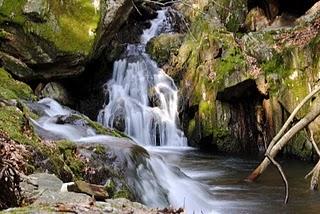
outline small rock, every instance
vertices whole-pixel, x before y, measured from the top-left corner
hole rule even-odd
[[[75,185],[70,185],[67,187],[69,191],[77,192],[80,193],[84,193],[88,195],[93,196],[97,200],[104,200],[108,198],[109,196],[104,187],[100,185],[90,184],[83,181],[77,181],[73,184]]]
[[[47,1],[45,0],[28,0],[23,9],[23,12],[31,21],[36,22],[42,23],[47,21],[47,19],[46,17],[49,10],[49,6]]]

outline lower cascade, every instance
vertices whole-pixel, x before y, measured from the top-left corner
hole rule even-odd
[[[41,112],[42,116],[37,121],[31,120],[37,132],[42,138],[52,140],[66,139],[81,145],[88,144],[88,145],[96,143],[106,146],[117,154],[115,162],[121,162],[121,166],[126,166],[125,172],[127,183],[134,192],[137,198],[150,207],[167,207],[172,206],[177,208],[182,207],[191,213],[199,213],[203,212],[208,213],[213,206],[209,199],[213,199],[205,185],[199,183],[193,180],[182,172],[179,168],[169,164],[163,160],[163,158],[151,149],[149,149],[148,155],[142,155],[137,158],[134,148],[139,146],[133,141],[129,139],[97,134],[93,128],[89,126],[82,120],[78,120],[80,115],[76,112],[60,105],[60,104],[49,98],[45,98],[36,103],[30,104],[30,108],[34,111]],[[185,151],[192,149],[184,147]]]

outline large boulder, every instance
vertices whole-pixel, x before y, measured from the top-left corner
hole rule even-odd
[[[16,77],[22,80],[28,81],[35,80],[48,80],[65,78],[78,76],[84,72],[87,60],[108,46],[108,43],[128,16],[132,6],[131,1],[126,0],[114,2],[110,2],[86,0],[66,1],[67,0],[57,1],[43,0],[39,1],[31,0],[14,1],[8,0],[2,0],[0,6],[0,24],[1,28],[0,37],[1,42],[0,47],[0,59],[5,68]]]

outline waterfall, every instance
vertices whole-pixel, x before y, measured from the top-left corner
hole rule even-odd
[[[97,135],[94,129],[84,121],[78,119],[79,113],[62,106],[51,98],[46,98],[30,105],[33,110],[38,112],[42,116],[37,120],[30,120],[41,137],[52,140],[67,139],[79,144],[98,143],[116,149],[119,157],[114,161],[125,161],[126,171],[126,180],[138,199],[145,204],[152,207],[184,207],[188,213],[211,213],[214,206],[211,195],[208,191],[208,187],[193,180],[182,172],[178,167],[169,164],[158,154],[152,150],[158,146],[174,147],[182,149],[189,149],[184,134],[178,127],[178,91],[172,79],[161,70],[145,51],[146,43],[153,37],[163,32],[170,32],[170,24],[167,20],[166,10],[160,10],[156,19],[152,20],[150,28],[144,31],[140,44],[129,44],[125,52],[125,57],[114,63],[112,79],[106,85],[109,101],[99,113],[98,121],[107,127],[116,128],[127,133],[135,141],[104,135]],[[138,146],[136,143],[147,147],[149,155],[138,159],[132,158],[132,154],[124,152],[126,147]]]
[[[157,18],[151,21],[151,27],[143,32],[141,39],[141,44],[129,44],[125,52],[125,57],[119,60],[114,63],[112,80],[108,81],[106,85],[109,102],[100,112],[98,116],[98,121],[107,127],[116,128],[126,133],[142,145],[153,146],[187,146],[187,141],[182,131],[177,127],[178,117],[178,92],[173,80],[161,69],[157,65],[145,52],[145,47],[148,41],[155,36],[163,32],[170,32],[171,28],[166,15],[167,10],[160,10],[158,14]]]

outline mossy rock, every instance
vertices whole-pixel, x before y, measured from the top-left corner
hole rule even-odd
[[[6,71],[2,68],[0,68],[0,98],[3,99],[9,100],[10,99],[20,99],[31,100],[35,99],[35,97],[31,88],[26,84],[22,82],[13,79],[11,75]]]
[[[79,52],[87,55],[92,49],[95,37],[94,32],[98,25],[100,18],[100,13],[94,6],[91,0],[64,1],[46,0],[37,1],[31,0],[18,0],[14,1],[8,0],[3,0],[3,1],[0,7],[0,23],[8,22],[23,26],[25,31],[36,35],[53,43],[56,48],[63,52]],[[29,17],[32,15],[37,16],[36,20]]]
[[[189,118],[183,126],[187,136],[192,138],[192,144],[198,146],[203,143],[207,144],[210,140],[212,146],[220,150],[222,147],[217,147],[217,142],[231,141],[225,137],[215,136],[215,130],[224,127],[217,127],[218,122],[218,116],[222,110],[216,108],[216,98],[218,91],[237,84],[252,77],[247,72],[247,63],[245,57],[237,43],[234,35],[222,28],[218,28],[207,20],[206,17],[199,16],[191,26],[189,34],[187,34],[183,43],[175,59],[176,60],[174,65],[178,67],[176,70],[181,73],[184,72],[181,83],[181,95],[186,101],[187,109],[196,107],[194,115],[191,118],[187,115],[184,117]],[[233,151],[237,149],[229,149]]]
[[[168,62],[169,59],[171,54],[176,55],[177,55],[178,52],[183,40],[183,35],[181,34],[176,33],[174,34],[162,34],[158,36],[151,39],[148,43],[146,48],[151,57],[161,66]]]
[[[29,161],[30,169],[43,171],[47,170],[55,174],[63,180],[65,181],[69,181],[73,178],[73,173],[64,161],[59,151],[55,145],[49,146],[43,143],[43,141],[37,136],[29,122],[28,115],[15,106],[2,106],[0,109],[0,130],[6,134],[10,138],[18,143],[26,145],[28,149],[32,152],[32,156]]]

